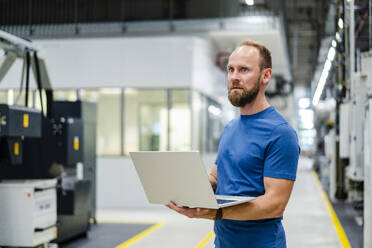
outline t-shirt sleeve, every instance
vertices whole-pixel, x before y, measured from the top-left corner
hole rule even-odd
[[[296,179],[296,175],[300,150],[296,133],[286,122],[276,127],[273,131],[269,139],[265,150],[264,171],[263,175],[266,177],[280,178],[284,179],[295,180]]]

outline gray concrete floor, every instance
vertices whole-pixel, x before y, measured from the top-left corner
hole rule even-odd
[[[335,248],[342,247],[327,209],[311,171],[311,161],[301,157],[299,164],[298,177],[289,203],[284,216],[283,224],[286,231],[288,248],[316,248]],[[130,245],[129,247],[138,248],[157,247],[168,248],[213,247],[213,238],[209,239],[204,246],[199,245],[210,233],[213,229],[213,222],[206,220],[201,220],[189,219],[173,212],[164,207],[159,206],[152,209],[99,210],[97,216],[97,220],[105,222],[113,222],[145,224],[163,222],[164,225]]]
[[[311,160],[300,158],[297,179],[293,191],[284,216],[283,224],[285,228],[287,236],[287,242],[288,248],[297,247],[305,248],[309,247],[326,248],[331,248],[342,247],[338,236],[323,199],[312,174],[311,165]]]

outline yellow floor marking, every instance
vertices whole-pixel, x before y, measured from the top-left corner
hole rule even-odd
[[[318,176],[315,171],[312,171],[313,176],[320,191],[323,199],[325,203],[330,215],[337,233],[343,248],[351,248],[351,246],[342,226],[325,192],[323,189],[319,179]]]
[[[160,222],[156,224],[142,232],[132,238],[117,246],[114,248],[123,248],[127,247],[141,239],[154,231],[161,227],[165,224],[164,222]]]
[[[214,235],[214,231],[212,231],[208,234],[209,235],[205,237],[196,247],[197,248],[203,248],[209,241],[213,236],[214,238],[215,233]]]
[[[100,219],[95,221],[99,224],[103,223],[101,224],[138,224],[153,225],[154,223],[155,222],[145,221],[133,221],[117,220],[112,220]],[[90,223],[93,223],[93,220],[91,220]]]

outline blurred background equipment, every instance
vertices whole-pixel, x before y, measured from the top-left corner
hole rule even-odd
[[[0,206],[4,209],[0,215],[1,226],[24,226],[21,230],[17,228],[7,228],[0,230],[0,246],[34,246],[47,243],[51,241],[62,242],[77,236],[87,235],[91,217],[95,221],[94,204],[95,198],[91,199],[91,193],[95,188],[95,127],[96,117],[94,104],[79,101],[73,102],[61,102],[53,101],[53,93],[44,61],[37,56],[37,49],[29,42],[4,32],[0,31],[0,44],[6,55],[1,68],[2,78],[6,75],[16,57],[24,61],[23,73],[27,74],[25,84],[25,107],[4,104],[0,104],[0,117],[1,121],[0,132],[1,138],[0,187],[3,195]],[[41,110],[30,108],[28,104],[31,66],[33,69],[41,104]],[[23,212],[16,220],[13,215],[6,214],[12,209]],[[33,226],[26,226],[19,223],[32,217],[36,220],[25,221]],[[25,239],[8,239],[12,237],[19,237],[18,232]],[[45,214],[36,211],[46,211],[47,207],[52,210]],[[38,202],[42,202],[40,209],[32,207],[39,206]],[[84,144],[86,139],[88,142],[86,150]],[[25,188],[28,193],[22,194]],[[84,173],[85,161],[87,165]],[[22,88],[24,78],[22,75]]]

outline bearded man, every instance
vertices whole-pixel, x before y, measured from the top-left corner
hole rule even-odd
[[[169,202],[168,207],[191,218],[202,218],[215,220],[214,230],[216,235],[214,245],[218,248],[282,248],[286,247],[285,233],[281,221],[295,181],[299,154],[300,151],[296,133],[286,120],[267,101],[264,93],[272,75],[271,52],[261,44],[249,41],[240,44],[230,55],[227,67],[228,77],[228,98],[233,106],[240,108],[240,116],[230,122],[221,134],[217,158],[209,176],[210,181],[218,195],[250,196],[258,197],[250,202],[221,209],[209,209],[181,207]]]

